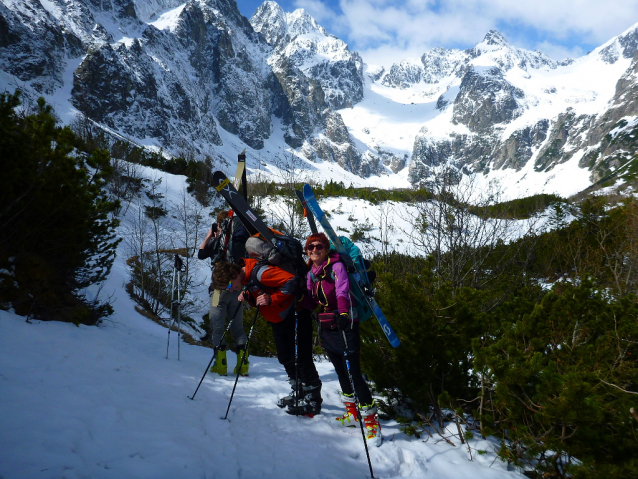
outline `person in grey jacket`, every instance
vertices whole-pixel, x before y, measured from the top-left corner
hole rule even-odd
[[[210,295],[209,310],[210,332],[203,337],[201,341],[211,341],[214,346],[219,345],[219,350],[215,361],[210,371],[222,375],[227,375],[226,343],[225,338],[220,345],[226,324],[226,317],[231,322],[230,331],[235,341],[235,349],[238,366],[245,349],[247,338],[243,326],[243,312],[242,303],[238,300],[239,292],[227,290],[222,291],[213,289],[212,283],[208,290]],[[239,219],[232,215],[232,210],[220,212],[217,217],[217,222],[208,232],[198,251],[198,259],[211,258],[212,266],[221,261],[228,261],[238,264],[245,255],[245,243],[250,235]],[[248,375],[249,362],[247,355],[240,372],[244,376]],[[237,375],[237,365],[233,373]]]

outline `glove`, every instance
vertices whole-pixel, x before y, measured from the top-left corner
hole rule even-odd
[[[338,315],[337,319],[337,323],[339,327],[339,329],[343,331],[352,329],[352,321],[348,313],[342,313]]]

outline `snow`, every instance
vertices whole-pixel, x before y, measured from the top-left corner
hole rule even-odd
[[[154,26],[160,30],[164,30],[175,31],[178,23],[179,17],[184,8],[187,4],[183,4],[183,5],[164,13],[155,21],[149,24]]]
[[[98,327],[76,326],[66,323],[30,321],[9,312],[0,311],[0,410],[0,475],[6,479],[30,477],[102,478],[147,477],[156,479],[182,477],[263,478],[338,478],[367,477],[368,467],[359,429],[338,430],[332,417],[340,414],[336,375],[328,362],[316,363],[323,382],[324,407],[321,415],[308,419],[289,416],[274,404],[289,388],[277,359],[251,357],[250,377],[239,380],[227,421],[223,420],[235,378],[208,375],[194,400],[189,400],[211,356],[211,349],[181,344],[181,361],[176,360],[176,335],[172,332],[171,349],[166,360],[167,330],[136,313],[121,287],[122,265],[113,272],[108,285],[117,296],[115,316]],[[383,421],[384,445],[369,452],[376,477],[499,478],[522,476],[510,471],[490,453],[469,460],[467,450],[430,439],[427,443],[405,436],[394,421]],[[492,451],[496,445],[487,441],[474,441],[473,447]],[[237,359],[229,352],[229,365]]]
[[[364,100],[352,107],[339,110],[356,147],[364,154],[378,155],[381,151],[408,158],[407,167],[398,172],[364,179],[344,170],[338,164],[303,160],[316,182],[337,179],[347,184],[385,188],[409,188],[408,174],[415,141],[424,131],[428,140],[435,142],[449,140],[452,134],[461,135],[472,134],[466,126],[452,123],[452,102],[458,93],[461,80],[457,67],[467,56],[467,51],[434,49],[423,55],[431,60],[424,66],[421,59],[413,58],[400,62],[406,67],[425,67],[424,74],[436,83],[422,82],[405,89],[393,88],[366,79]],[[620,54],[619,36],[566,66],[536,68],[513,66],[503,73],[505,80],[525,92],[524,98],[518,100],[522,114],[496,132],[504,140],[516,131],[546,119],[553,121],[570,109],[576,115],[599,115],[605,112],[614,94],[617,81],[625,72],[632,61]],[[496,178],[506,187],[509,198],[544,192],[567,196],[591,185],[588,170],[577,167],[582,150],[563,165],[558,165],[548,172],[537,173],[533,169],[534,156],[522,170],[491,170],[484,181]],[[308,71],[320,64],[351,58],[346,44],[328,33],[302,9],[284,14],[285,28],[297,37],[285,48],[300,69]],[[91,4],[91,29],[98,21],[113,37],[114,44],[122,43],[130,48],[148,24],[168,33],[174,33],[185,4],[183,0],[150,0],[134,4],[140,20],[128,22],[116,19],[109,9],[103,10]],[[302,155],[301,150],[293,150],[285,143],[280,120],[272,117],[272,136],[265,141],[265,149],[255,151],[219,126],[218,130],[223,146],[212,145],[203,135],[192,142],[204,155],[219,157],[232,162],[239,151],[247,150],[248,174],[262,174],[261,163],[271,163],[275,152]],[[542,54],[523,50],[507,45],[489,45],[483,42],[475,47],[483,53],[468,60],[467,67],[484,68],[500,62],[511,64],[516,55],[523,55],[531,65],[533,59],[543,59]],[[70,102],[74,73],[83,58],[66,59],[62,86],[45,97],[66,125],[78,114]],[[157,68],[164,71],[163,78],[176,79],[194,97],[200,94],[197,79],[187,68],[189,58],[177,51],[169,61],[155,57]],[[99,43],[90,30],[80,31],[86,26],[64,16],[77,15],[78,5],[71,1],[62,11],[59,2],[42,0],[41,12],[49,12],[87,41]],[[35,98],[40,95],[6,72],[0,72],[0,85],[12,91],[19,85]],[[242,40],[247,47],[249,58],[265,57],[270,51],[265,46]],[[134,143],[158,148],[161,140],[156,138],[139,138],[129,135]],[[601,52],[606,48],[616,48],[619,58],[613,63],[604,62]],[[441,111],[436,109],[437,99],[442,95],[449,103]],[[268,64],[260,61],[262,75],[267,76]],[[6,5],[22,4],[5,0]],[[634,25],[622,35],[636,30]],[[375,68],[367,66],[369,73]],[[434,59],[443,61],[440,66]]]

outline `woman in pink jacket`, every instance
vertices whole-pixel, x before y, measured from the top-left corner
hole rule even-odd
[[[349,279],[344,263],[339,260],[339,254],[330,250],[330,242],[324,233],[310,235],[306,242],[305,249],[311,263],[311,269],[307,276],[307,288],[310,293],[310,298],[316,306],[320,306],[319,318],[321,325],[321,345],[335,369],[342,391],[342,398],[347,411],[335,420],[346,426],[355,426],[357,421],[357,411],[353,392],[360,403],[361,412],[366,428],[368,441],[380,446],[382,440],[381,429],[378,419],[376,405],[372,397],[368,386],[362,376],[360,364],[360,338],[358,318],[354,317],[349,293],[350,287]],[[346,357],[349,362],[349,372],[346,363]],[[353,383],[355,391],[351,388]]]

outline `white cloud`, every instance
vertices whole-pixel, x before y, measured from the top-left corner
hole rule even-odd
[[[359,51],[367,62],[389,65],[388,60],[394,58],[390,63],[409,57],[419,56],[423,51],[436,46],[468,48],[479,42],[490,29],[500,30],[514,45],[524,48],[541,50],[553,58],[575,57],[621,33],[638,21],[638,0],[615,0],[612,4],[595,0],[398,0],[294,0],[295,6],[304,8],[328,30],[345,40],[353,50]]]
[[[337,15],[333,10],[329,8],[320,0],[294,0],[294,8],[302,8],[320,24],[325,28],[331,23],[337,21]]]

